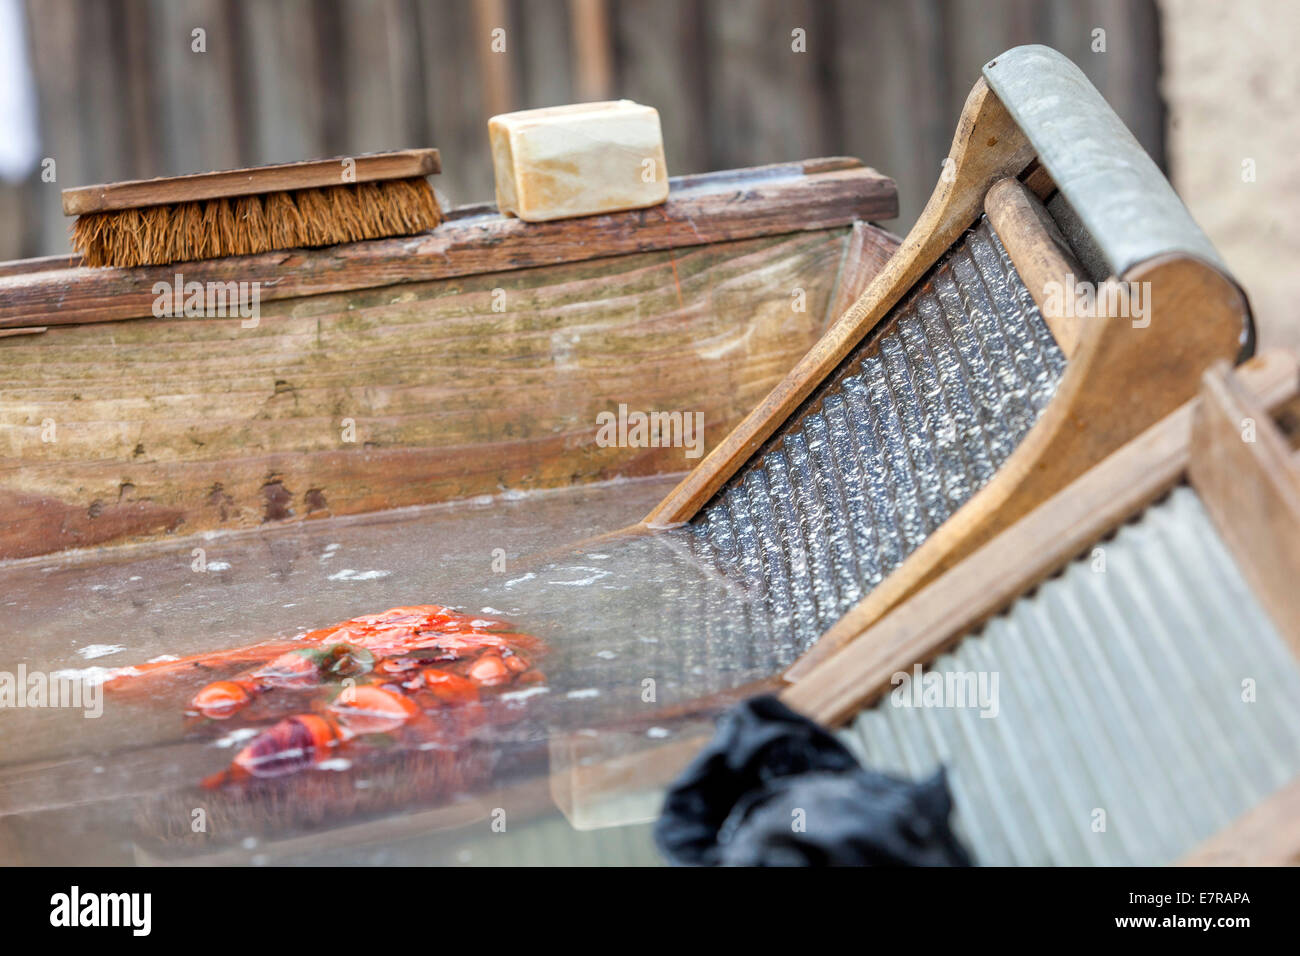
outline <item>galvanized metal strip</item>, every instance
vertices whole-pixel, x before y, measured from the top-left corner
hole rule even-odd
[[[1162,254],[1177,253],[1199,257],[1227,274],[1225,264],[1153,161],[1078,67],[1057,51],[1039,44],[1015,47],[984,66],[984,78],[1037,151],[1039,157],[1112,275],[1120,276],[1135,265]]]

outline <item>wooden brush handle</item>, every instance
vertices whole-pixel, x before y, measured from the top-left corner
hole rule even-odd
[[[439,150],[428,148],[273,165],[236,170],[87,186],[64,190],[62,196],[64,214],[70,216],[166,204],[180,203],[302,189],[426,176],[440,173]],[[354,163],[353,176],[344,181],[342,164],[349,159]]]

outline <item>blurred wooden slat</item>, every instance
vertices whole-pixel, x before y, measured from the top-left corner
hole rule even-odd
[[[576,101],[598,101],[613,97],[612,51],[607,0],[570,0],[575,72],[574,85]]]
[[[40,251],[56,253],[70,250],[66,221],[62,214],[60,188],[89,181],[83,148],[86,126],[77,86],[78,15],[81,5],[77,0],[29,0],[27,11],[32,50],[31,60],[36,78],[42,155],[55,161],[57,182],[42,182],[38,171],[28,182],[35,201],[34,220],[29,220],[29,228],[41,235]]]
[[[124,82],[125,64],[119,44],[123,39],[120,34],[121,20],[119,4],[110,1],[79,7],[77,22],[77,81],[78,101],[85,124],[83,141],[85,174],[100,181],[122,175],[127,168],[127,128],[117,106],[125,97]]]
[[[487,51],[490,35],[478,36],[474,11],[467,3],[417,5],[415,29],[418,33],[424,76],[429,129],[436,140],[454,144],[444,148],[445,167],[437,185],[438,190],[447,194],[455,205],[493,197],[493,180],[487,133],[487,120],[490,114],[478,76],[476,42]],[[509,44],[505,55],[512,55]]]
[[[505,0],[473,0],[474,26],[468,45],[478,64],[478,79],[483,89],[484,104],[489,116],[515,110],[513,59],[520,36],[513,36]]]
[[[1159,26],[1154,4],[1115,0],[1053,0],[1049,5],[1049,22],[1044,34],[1032,41],[1054,46],[1073,60],[1090,79],[1158,165],[1164,168],[1164,107],[1159,92]],[[1105,29],[1105,52],[1093,52],[1093,30]]]
[[[344,73],[344,153],[356,153],[416,147],[425,134],[423,78],[420,72],[418,35],[410,29],[411,7],[403,0],[352,0],[340,6],[342,26],[339,68]]]
[[[704,131],[711,140],[711,159],[726,166],[785,161],[799,155],[834,152],[821,119],[819,69],[833,39],[815,32],[816,13],[814,0],[739,0],[708,6],[709,55],[714,67],[711,86],[711,114]],[[804,52],[796,52],[792,32],[803,29]],[[733,160],[740,154],[749,157],[741,164]]]
[[[327,102],[319,90],[324,69],[333,69],[331,59],[338,52],[320,50],[313,3],[308,0],[280,0],[274,3],[245,2],[242,8],[247,65],[251,74],[253,95],[251,99],[252,116],[244,118],[256,133],[254,144],[261,164],[320,158],[330,155],[325,145],[323,111],[340,109],[343,104]]]
[[[853,0],[835,0],[834,74],[838,101],[844,104],[839,123],[842,139],[838,150],[861,157],[881,171],[894,170],[900,193],[900,219],[892,228],[904,235],[931,194],[940,175],[965,94],[953,109],[947,106],[942,93],[945,83],[942,51],[923,22],[935,13],[905,0],[886,0],[872,5],[870,17],[863,14],[861,5]],[[966,79],[966,94],[976,81],[978,73]]]
[[[1051,0],[944,0],[943,12],[945,73],[944,78],[946,105],[959,110],[984,64],[1003,51],[1017,45],[1042,41],[1050,22]]]
[[[164,93],[161,80],[164,75],[154,54],[157,47],[154,39],[155,19],[152,0],[121,0],[120,14],[123,42],[121,46],[123,83],[115,109],[119,120],[128,126],[129,158],[125,169],[114,178],[151,178],[164,174],[157,142],[163,134],[157,119]]]
[[[347,126],[347,152],[358,148],[350,144],[376,144],[362,148],[385,149],[402,148],[392,140],[400,122],[401,108],[394,96],[394,65],[389,55],[391,40],[388,20],[395,12],[386,0],[353,0],[341,7],[342,23],[339,68],[346,72],[344,109]],[[366,63],[367,68],[357,68]]]
[[[148,177],[435,144],[443,149],[447,167],[437,186],[457,204],[492,197],[486,121],[492,113],[603,96],[632,98],[660,109],[670,173],[681,174],[832,152],[856,155],[899,180],[902,215],[893,228],[904,233],[933,189],[961,106],[984,62],[1017,43],[1040,42],[1055,46],[1080,65],[1159,164],[1164,164],[1164,112],[1159,93],[1159,21],[1153,0],[696,0],[91,0],[27,0],[27,10],[40,106],[42,153],[58,161],[58,183],[27,180],[22,201],[0,200],[0,225],[22,239],[0,241],[0,256],[33,256],[67,251],[66,225],[58,210],[58,189],[98,181]],[[192,53],[190,31],[198,25],[207,30],[207,53]],[[491,28],[505,28],[506,52],[491,52]],[[791,51],[791,29],[805,29],[807,53]],[[1106,52],[1092,51],[1094,29],[1106,30]]]
[[[615,61],[618,94],[659,109],[668,169],[671,175],[715,169],[710,153],[708,79],[710,63],[704,47],[703,24],[703,3],[698,0],[663,0],[657,3],[631,2],[616,3],[612,11],[612,28],[616,49],[622,53]]]
[[[229,4],[223,0],[171,0],[151,4],[152,30],[142,70],[152,61],[156,69],[159,116],[152,126],[162,148],[155,156],[154,175],[172,176],[241,167],[241,144],[247,136],[236,98],[235,73],[239,69],[238,48],[245,38],[231,34]],[[81,181],[87,183],[150,177],[124,169]],[[206,52],[194,52],[192,30],[204,29]],[[117,106],[106,106],[107,122],[121,122]]]
[[[0,223],[23,223],[26,217],[25,200],[26,193],[20,186],[0,181]],[[0,229],[0,261],[18,258],[25,255],[25,243],[23,234],[19,230]]]
[[[437,142],[436,132],[428,126],[426,86],[419,34],[413,27],[416,22],[416,8],[421,0],[390,0],[386,25],[390,41],[388,56],[392,63],[392,95],[399,105],[396,111],[396,141],[401,143],[400,148],[427,146]],[[349,128],[347,132],[351,152],[367,152],[376,149],[368,140],[358,136]],[[365,67],[365,63],[350,65],[354,72]]]
[[[515,0],[511,15],[520,25],[520,66],[516,78],[519,109],[527,109],[563,104],[577,101],[574,72],[571,68],[573,61],[573,35],[570,24],[569,0]]]

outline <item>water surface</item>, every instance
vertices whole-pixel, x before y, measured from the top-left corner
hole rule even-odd
[[[745,642],[747,593],[695,560],[684,535],[599,538],[638,520],[676,481],[668,477],[495,497],[369,516],[312,521],[264,531],[223,533],[0,564],[0,671],[94,674],[171,655],[190,655],[276,639],[401,604],[436,603],[503,620],[546,641],[545,682],[496,703],[493,719],[453,747],[367,747],[362,759],[335,759],[287,778],[213,792],[195,784],[224,765],[259,726],[255,713],[220,723],[183,716],[186,702],[201,683],[189,676],[158,678],[105,694],[100,718],[69,708],[0,709],[0,857],[7,862],[81,863],[254,862],[552,863],[653,861],[646,823],[656,812],[659,789],[687,759],[728,691],[775,671],[770,644],[757,654]]]

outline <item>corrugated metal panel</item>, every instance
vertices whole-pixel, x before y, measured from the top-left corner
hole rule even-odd
[[[801,650],[881,581],[990,478],[1024,436],[1053,395],[1065,360],[991,227],[982,219],[891,314],[880,333],[859,347],[751,463],[738,473],[692,522],[697,552],[762,595],[770,627],[791,634]]]
[[[1177,859],[1300,773],[1300,669],[1238,572],[1194,492],[1184,486],[1103,545],[1104,571],[1095,570],[1093,558],[1080,560],[933,665],[942,674],[997,674],[997,715],[984,719],[976,708],[903,707],[886,697],[842,734],[868,766],[916,777],[942,763],[949,767],[958,828],[983,864],[1163,864]],[[1098,809],[1105,812],[1105,832],[1093,832]],[[1247,682],[1253,682],[1255,700],[1247,701]]]

